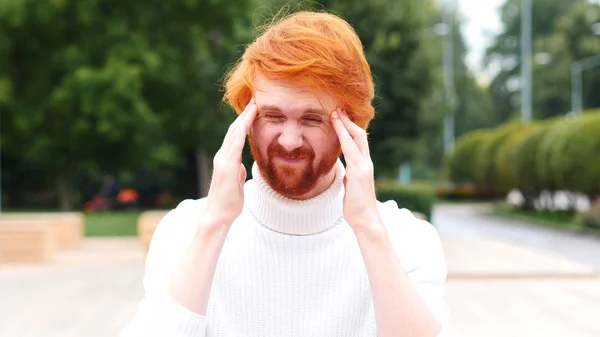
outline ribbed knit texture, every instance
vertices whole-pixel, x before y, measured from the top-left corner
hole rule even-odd
[[[252,168],[253,179],[245,185],[246,206],[243,216],[244,221],[236,221],[231,229],[221,254],[209,303],[208,316],[225,318],[210,322],[208,329],[208,336],[376,336],[375,324],[367,276],[358,245],[352,230],[343,220],[343,164],[337,162],[335,181],[327,191],[311,200],[301,201],[288,199],[274,192],[261,176],[256,164]]]
[[[340,160],[335,165],[336,175],[334,183],[326,192],[310,200],[302,201],[288,199],[274,192],[261,176],[255,163],[252,169],[253,179],[245,183],[245,203],[243,212],[231,227],[221,252],[214,278],[206,317],[194,314],[181,307],[176,310],[160,301],[154,300],[152,294],[165,292],[174,271],[192,237],[204,200],[185,201],[162,220],[153,238],[146,269],[145,285],[148,295],[130,326],[144,326],[144,322],[154,321],[154,331],[172,329],[169,336],[252,337],[303,337],[307,336],[332,337],[377,337],[373,304],[366,269],[355,235],[343,218],[343,202],[344,189],[342,181],[345,171]],[[393,244],[409,277],[414,277],[420,293],[437,316],[444,322],[447,314],[441,291],[446,273],[437,234],[430,225],[414,218],[408,210],[400,211],[394,203],[380,204],[383,221],[395,223],[387,229],[391,238],[398,238]],[[154,335],[150,331],[132,327],[126,337]],[[175,316],[164,320],[164,326],[155,327],[160,316]]]

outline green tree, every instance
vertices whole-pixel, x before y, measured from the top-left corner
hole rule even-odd
[[[129,168],[152,167],[176,161],[186,147],[211,148],[225,116],[218,114],[220,101],[216,94],[218,86],[216,74],[228,59],[224,57],[235,45],[230,38],[247,12],[246,2],[188,0],[123,2],[111,0],[49,1],[16,0],[2,3],[0,8],[0,108],[3,112],[3,150],[44,165],[47,173],[56,183],[62,209],[71,208],[70,183],[73,176],[82,171],[112,171]]]
[[[102,16],[92,2],[53,2],[13,1],[3,3],[0,14],[2,78],[8,93],[2,101],[2,107],[5,124],[2,142],[4,151],[17,154],[31,162],[44,164],[46,174],[52,177],[55,182],[62,209],[71,209],[71,196],[70,179],[78,171],[92,170],[101,167],[107,171],[123,165],[132,165],[141,158],[138,148],[151,143],[153,134],[158,130],[158,122],[148,105],[142,100],[143,92],[142,68],[138,65],[129,63],[105,49],[113,36],[118,35],[119,27],[104,26]]]
[[[600,54],[600,36],[596,35],[592,25],[600,23],[600,3],[594,3],[584,2],[572,5],[569,12],[555,20],[554,31],[552,35],[537,42],[538,50],[545,49],[552,60],[548,65],[536,65],[534,76],[535,101],[537,113],[540,118],[545,118],[563,114],[571,109],[571,63]],[[583,108],[600,108],[600,98],[597,94],[600,90],[600,67],[586,70],[582,73],[583,82]]]
[[[599,5],[583,0],[564,1],[560,0],[533,0],[532,11],[533,54],[533,112],[535,118],[546,118],[567,113],[570,109],[570,66],[571,62],[600,52],[600,39],[593,35],[592,26],[600,18]],[[493,98],[494,113],[498,122],[504,122],[518,115],[520,104],[520,35],[521,29],[520,18],[520,0],[507,0],[500,11],[504,28],[486,52],[485,63],[498,65],[501,70],[495,75],[490,85]],[[594,106],[598,100],[593,93],[600,81],[594,80],[594,73],[591,71],[586,74],[586,107]]]
[[[455,137],[458,138],[462,135],[471,131],[493,127],[496,123],[492,115],[491,97],[487,89],[479,84],[474,73],[467,67],[466,56],[468,51],[461,30],[462,20],[458,14],[452,24],[453,64],[455,99],[456,104],[454,108],[455,122]],[[437,77],[435,91],[426,101],[427,107],[424,112],[427,120],[427,131],[423,138],[423,157],[429,166],[436,169],[441,168],[443,156],[443,137],[444,117],[448,112],[443,100],[442,78],[443,74],[443,50],[444,44],[450,38],[443,36],[431,36],[426,47],[430,49],[429,53],[434,54],[437,61],[433,66]],[[441,9],[436,11],[430,20],[430,27],[443,21]]]

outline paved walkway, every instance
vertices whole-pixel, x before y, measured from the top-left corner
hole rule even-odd
[[[143,294],[141,283],[143,272],[143,257],[137,239],[100,239],[86,240],[80,249],[60,252],[51,263],[39,265],[8,265],[0,266],[0,337],[116,337],[120,329],[131,317],[135,311],[137,303]]]
[[[600,242],[595,239],[557,232],[514,221],[505,221],[479,214],[481,208],[467,205],[451,206],[443,205],[435,210],[433,220],[442,235],[449,271],[446,296],[454,318],[457,337],[600,337],[600,280],[597,276]],[[81,249],[60,252],[53,262],[41,265],[18,265],[0,266],[0,337],[94,337],[117,336],[119,330],[132,316],[142,295],[143,256],[137,239],[87,239]],[[583,252],[586,248],[593,257],[585,257]]]
[[[436,226],[443,237],[470,238],[479,238],[492,239],[511,243],[565,257],[600,269],[600,238],[533,224],[523,221],[490,215],[490,207],[486,204],[443,204],[436,207],[431,220]]]
[[[457,336],[466,337],[538,337],[600,337],[600,277],[600,239],[592,237],[543,227],[522,221],[506,219],[489,215],[489,206],[461,204],[457,205],[441,205],[436,208],[432,219],[443,239],[449,272],[446,295],[453,317]]]

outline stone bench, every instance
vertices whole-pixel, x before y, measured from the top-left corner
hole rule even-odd
[[[83,214],[76,212],[54,212],[32,213],[24,213],[5,213],[0,215],[0,222],[5,221],[21,220],[44,221],[49,221],[54,235],[57,248],[64,249],[70,249],[79,247],[83,238],[84,228],[84,219]]]
[[[153,234],[160,221],[168,212],[168,210],[156,210],[154,211],[148,211],[144,212],[139,215],[137,225],[138,235],[144,254],[147,254],[152,238]]]
[[[56,238],[52,220],[28,220],[20,219],[8,220],[4,219],[0,221],[0,264],[17,262],[36,262],[47,261],[51,258],[56,247]]]

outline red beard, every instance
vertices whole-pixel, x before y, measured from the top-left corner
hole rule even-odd
[[[298,148],[290,152],[286,150],[275,141],[268,146],[267,151],[267,158],[263,158],[250,135],[249,140],[251,152],[256,161],[261,174],[265,180],[274,191],[286,197],[293,198],[297,198],[306,194],[312,190],[318,182],[320,178],[329,172],[333,167],[341,154],[341,149],[339,145],[331,152],[325,154],[321,161],[315,164],[315,154],[313,150],[309,148]],[[291,163],[281,159],[299,159]]]

